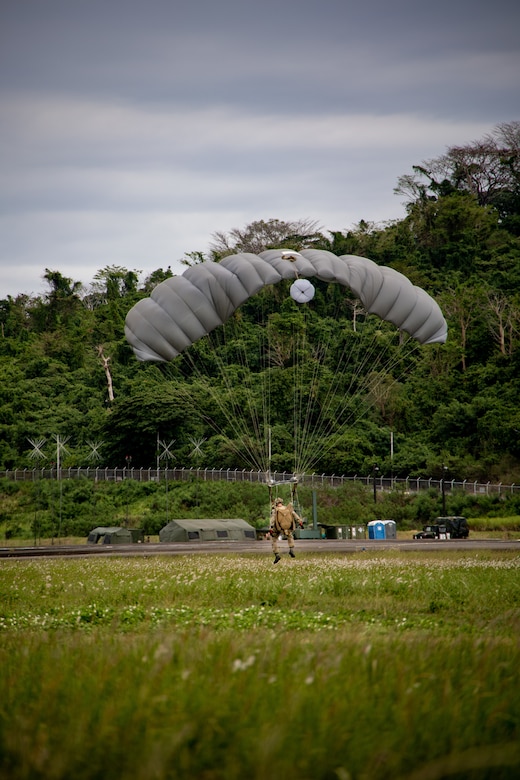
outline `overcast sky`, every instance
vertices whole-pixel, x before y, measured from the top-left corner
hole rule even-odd
[[[404,216],[403,200],[392,192],[400,175],[412,172],[412,166],[441,155],[448,147],[479,140],[501,123],[520,119],[520,5],[507,0],[438,0],[434,3],[417,0],[219,0],[0,0],[0,298],[48,291],[42,277],[47,267],[88,286],[98,270],[112,264],[141,271],[143,277],[161,267],[183,272],[179,262],[187,252],[208,252],[212,234],[263,219],[313,219],[326,230],[346,230],[363,219],[379,223]]]

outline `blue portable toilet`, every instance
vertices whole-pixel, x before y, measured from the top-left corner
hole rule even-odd
[[[368,527],[369,539],[396,539],[396,523],[392,520],[378,520],[376,521],[372,521],[368,523]]]

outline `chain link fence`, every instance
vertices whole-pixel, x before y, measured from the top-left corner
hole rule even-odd
[[[377,491],[402,490],[406,493],[418,493],[433,489],[448,494],[459,491],[476,495],[511,495],[520,494],[520,485],[465,480],[424,478],[411,476],[404,478],[376,474],[347,476],[343,475],[311,474],[294,475],[288,472],[272,472],[268,476],[265,472],[235,469],[193,468],[108,468],[97,467],[93,468],[49,468],[19,469],[0,471],[0,476],[15,481],[35,481],[39,479],[78,479],[85,478],[97,481],[120,482],[129,479],[145,482],[156,481],[214,481],[245,482],[276,485],[296,482],[300,485],[312,487],[336,487],[357,482]]]

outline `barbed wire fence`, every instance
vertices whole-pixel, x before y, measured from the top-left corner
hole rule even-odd
[[[48,468],[29,468],[0,471],[0,477],[16,481],[35,481],[39,479],[92,479],[99,482],[121,482],[128,479],[144,482],[161,482],[165,480],[169,482],[201,480],[207,482],[215,481],[244,482],[263,484],[280,484],[297,482],[308,487],[340,487],[346,484],[358,483],[379,491],[401,490],[406,493],[416,493],[435,490],[449,494],[459,491],[476,495],[520,495],[520,484],[509,484],[450,479],[440,479],[409,476],[405,478],[385,475],[381,473],[364,475],[352,475],[304,474],[296,476],[288,472],[273,472],[268,475],[264,472],[242,469],[192,468],[176,467],[136,468],[129,466],[117,468],[97,467],[78,467],[58,468],[54,465]]]

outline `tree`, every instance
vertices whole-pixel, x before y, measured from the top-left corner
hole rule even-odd
[[[466,358],[468,334],[468,330],[472,321],[479,309],[472,290],[461,285],[455,288],[449,287],[444,294],[443,299],[443,310],[446,316],[448,316],[455,325],[458,330],[458,343],[460,346],[460,356],[462,371],[466,371]]]
[[[81,307],[80,293],[82,289],[82,283],[63,276],[59,271],[52,271],[47,268],[43,278],[47,281],[51,288],[44,298],[46,302],[34,308],[33,313],[40,322],[41,326],[53,329],[57,327],[66,319],[78,311]]]
[[[409,210],[415,204],[424,203],[458,192],[470,194],[475,198],[479,206],[491,206],[496,209],[503,225],[514,233],[520,236],[520,121],[500,124],[481,140],[462,146],[451,146],[444,155],[424,162],[420,165],[413,166],[414,174],[401,176],[394,191],[406,197]]]
[[[202,252],[199,251],[187,252],[184,257],[180,263],[189,267],[205,262],[207,258],[205,256]]]
[[[518,328],[520,321],[520,310],[514,305],[509,296],[499,291],[489,290],[486,293],[487,308],[486,313],[486,320],[490,331],[496,344],[497,344],[501,354],[505,356],[511,356],[513,351],[514,335],[518,333]]]
[[[161,268],[154,271],[145,279],[143,287],[144,290],[149,293],[156,286],[160,283],[173,276],[173,273],[169,265],[166,270],[166,271]]]
[[[2,339],[8,339],[12,342],[15,339],[21,341],[25,340],[30,328],[30,311],[32,300],[26,294],[19,294],[14,298],[9,295],[6,299],[0,300],[0,331]],[[2,347],[6,346],[2,343]]]
[[[189,446],[189,438],[199,434],[199,418],[193,410],[194,406],[187,397],[190,389],[177,382],[165,382],[161,374],[155,368],[149,372],[145,370],[146,374],[141,374],[141,381],[128,384],[125,393],[120,393],[112,405],[110,414],[105,419],[103,438],[106,442],[106,451],[114,464],[124,464],[125,455],[132,455],[134,467],[151,467],[156,461],[156,444],[158,431],[163,439],[176,441],[175,452],[178,456],[180,448]]]
[[[94,280],[91,286],[92,292],[96,294],[100,303],[118,299],[135,293],[137,289],[139,271],[131,271],[120,266],[107,266],[95,273]]]
[[[456,191],[437,199],[421,200],[411,205],[406,221],[419,253],[421,267],[429,269],[430,274],[437,280],[439,272],[463,272],[466,276],[485,266],[490,267],[499,260],[495,254],[496,233],[500,230],[498,215],[492,208],[478,205],[476,198],[470,194]]]
[[[305,219],[290,221],[283,221],[276,219],[270,219],[266,221],[262,220],[252,222],[243,229],[234,228],[227,233],[218,231],[213,234],[213,242],[210,247],[212,257],[217,260],[230,254],[242,252],[249,252],[257,254],[267,249],[283,247],[298,250],[324,237],[319,232],[318,224],[315,220]]]
[[[83,285],[78,281],[74,282],[71,278],[64,277],[60,272],[46,269],[46,271],[43,277],[51,287],[51,291],[47,294],[47,298],[50,303],[55,301],[66,300],[73,298],[77,299]]]
[[[107,382],[108,401],[111,403],[114,401],[113,382],[111,373],[110,368],[110,356],[105,356],[103,345],[98,345],[97,348],[98,355],[104,370]]]

